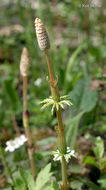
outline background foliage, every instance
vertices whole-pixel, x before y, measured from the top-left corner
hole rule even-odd
[[[60,165],[52,161],[51,151],[56,148],[56,136],[55,127],[57,124],[55,114],[51,117],[49,108],[42,112],[38,103],[50,95],[49,87],[46,79],[47,71],[46,62],[44,56],[40,51],[37,44],[34,28],[34,19],[39,16],[47,27],[51,42],[51,50],[50,54],[54,69],[59,79],[58,84],[61,95],[69,94],[74,105],[63,112],[63,118],[65,125],[67,144],[76,150],[78,156],[76,160],[72,160],[68,167],[68,177],[71,184],[70,189],[91,189],[95,190],[102,189],[106,189],[106,158],[105,145],[106,119],[105,115],[106,111],[106,103],[105,96],[106,84],[105,80],[106,76],[106,68],[105,64],[106,58],[106,27],[105,20],[106,10],[104,9],[105,1],[95,1],[95,7],[91,7],[94,1],[70,0],[66,0],[62,1],[56,0],[51,1],[47,0],[39,0],[35,1],[31,0],[1,0],[0,3],[0,45],[0,119],[0,137],[2,146],[5,147],[5,142],[10,139],[16,136],[16,125],[23,134],[22,117],[22,81],[19,70],[20,55],[24,46],[28,47],[31,59],[30,73],[29,78],[28,101],[28,105],[30,113],[30,127],[32,132],[33,142],[35,143],[36,153],[35,159],[38,167],[36,172],[45,167],[39,174],[36,183],[36,189],[60,190],[56,180],[60,181]],[[28,188],[32,190],[34,189],[33,181],[29,171],[29,164],[25,147],[21,147],[20,149],[11,154],[6,152],[6,158],[16,179],[16,186],[15,190]],[[0,189],[11,189],[5,177],[5,170],[1,161],[0,166]],[[89,8],[80,7],[81,4],[88,5],[89,3]],[[41,77],[41,82],[38,86],[36,80]],[[40,177],[44,177],[41,184],[39,183]],[[52,163],[52,168],[50,165],[44,166],[50,162]],[[52,183],[50,183],[50,178],[52,178]],[[28,171],[24,171],[25,167]],[[50,172],[50,166],[52,172]]]

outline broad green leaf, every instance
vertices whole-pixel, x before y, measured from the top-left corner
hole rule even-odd
[[[51,164],[48,164],[45,168],[40,171],[36,180],[36,184],[35,187],[37,187],[33,190],[40,190],[44,189],[46,185],[50,182],[50,178],[52,174],[50,171],[51,167]]]
[[[42,190],[54,190],[51,185],[47,186]]]
[[[38,145],[40,146],[44,146],[49,144],[56,143],[57,142],[57,138],[55,137],[49,137],[44,139],[43,139],[37,142]]]
[[[43,158],[46,158],[47,159],[47,157],[51,155],[51,151],[40,150],[36,152],[36,156],[39,158],[39,157],[43,159]],[[48,159],[49,159],[49,158]]]
[[[66,138],[68,146],[71,146],[71,148],[74,148],[76,141],[78,131],[78,127],[80,119],[84,113],[85,112],[80,112],[78,115],[73,118],[69,120],[68,121],[66,129]]]
[[[74,174],[81,173],[82,173],[82,167],[77,164],[71,164],[73,165],[69,165],[69,171],[72,173],[76,173]]]
[[[52,185],[51,183],[50,185],[45,187],[43,190],[60,190],[59,184],[55,181],[52,181]]]
[[[68,85],[70,81],[70,77],[71,73],[70,75],[71,68],[73,65],[79,53],[85,48],[86,48],[86,43],[82,43],[74,52],[69,59],[66,70],[65,74],[64,87],[66,92],[67,88],[67,84]]]
[[[82,180],[82,178],[79,180],[87,186],[91,188],[91,190],[100,190],[100,187],[94,183],[88,180],[86,180],[83,178]]]
[[[35,186],[36,186],[32,175],[30,171],[27,171],[20,169],[20,174],[24,181],[26,185],[29,189],[30,190],[35,190]]]
[[[99,185],[98,187],[95,183],[88,181],[87,180],[85,184],[93,190],[100,190]]]
[[[83,164],[87,165],[88,164],[94,165],[94,166],[98,167],[98,166],[94,158],[90,156],[85,156],[83,159]]]
[[[76,111],[81,111],[88,112],[92,110],[96,105],[98,98],[98,94],[96,90],[90,90],[89,88],[91,81],[92,80],[88,77],[89,78],[84,78],[78,81],[77,85],[76,83],[74,90],[73,88],[73,91],[70,92],[70,96],[72,100],[73,105],[73,109],[78,110]]]
[[[27,190],[26,184],[24,182],[21,178],[17,178],[19,179],[16,179],[15,184],[16,184],[14,189],[17,190],[21,190],[19,189],[23,190]]]
[[[100,183],[103,188],[106,189],[106,175],[105,175],[99,179],[98,182],[99,183]]]
[[[78,180],[75,180],[71,182],[71,186],[69,186],[73,189],[78,190],[82,190],[83,183]]]
[[[102,158],[104,153],[104,143],[102,139],[100,138],[102,137],[97,137],[95,141],[95,147],[93,149],[94,152],[96,157],[97,157],[98,161],[101,161]]]

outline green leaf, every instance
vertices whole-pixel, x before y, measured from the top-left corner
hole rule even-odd
[[[82,43],[73,53],[70,58],[68,63],[67,66],[65,74],[64,86],[66,92],[67,88],[67,87],[70,81],[70,74],[71,68],[73,65],[79,53],[86,47],[86,43]]]
[[[103,162],[102,160],[101,167],[102,169],[106,168],[106,160],[104,160]]]
[[[100,56],[100,52],[99,48],[92,46],[90,46],[89,51],[92,55],[92,56],[97,57],[99,58]]]
[[[96,90],[90,90],[89,88],[91,81],[92,80],[88,77],[89,78],[84,78],[78,81],[77,85],[76,83],[74,90],[73,88],[73,91],[70,92],[70,95],[72,99],[73,103],[73,109],[77,110],[78,111],[90,112],[96,105],[98,98],[98,94]]]
[[[54,190],[51,185],[47,186],[42,190]]]
[[[51,164],[48,164],[45,168],[40,171],[36,180],[36,186],[34,187],[37,187],[33,190],[40,190],[44,189],[46,185],[50,182],[50,178],[52,174],[50,171],[51,167]]]
[[[81,167],[77,164],[73,164],[69,166],[69,171],[71,171],[71,173],[76,173],[74,174],[82,173],[82,167]]]
[[[26,185],[22,179],[18,178],[17,180],[16,178],[15,184],[16,184],[14,189],[17,190],[21,190],[19,189],[23,190],[27,190],[27,189]]]
[[[55,181],[52,181],[52,184],[48,186],[47,186],[42,190],[60,190],[59,184]]]
[[[100,138],[102,137],[97,137],[95,141],[95,147],[93,149],[94,152],[96,157],[97,157],[98,161],[100,162],[103,156],[104,152],[104,143],[102,139]]]
[[[85,165],[90,164],[95,166],[98,167],[98,166],[94,158],[90,156],[85,156],[83,159],[83,164]]]
[[[98,187],[95,183],[88,181],[87,180],[85,184],[93,190],[100,190],[99,185]]]
[[[55,181],[54,182],[53,180],[52,185],[53,190],[60,190],[59,184]]]
[[[57,138],[55,137],[50,137],[43,139],[39,141],[37,141],[37,144],[40,146],[44,146],[49,144],[49,145],[53,143],[56,143],[57,142]]]
[[[82,183],[83,183],[87,186],[91,188],[91,190],[100,190],[100,187],[94,183],[90,181],[83,179],[85,178],[82,179],[83,178],[80,179]]]
[[[69,186],[73,189],[78,190],[82,190],[82,187],[83,183],[78,180],[75,180],[71,182],[71,186]]]
[[[20,174],[24,181],[26,185],[29,189],[30,190],[35,190],[35,186],[36,186],[32,175],[30,171],[26,171],[21,169],[19,170],[20,172]]]
[[[78,115],[73,118],[69,120],[68,121],[66,129],[66,135],[67,145],[70,146],[71,146],[72,150],[74,148],[76,141],[78,131],[78,127],[80,119],[84,113],[85,112],[80,112]]]
[[[103,188],[106,189],[106,175],[105,175],[99,179],[98,182],[99,183],[100,183]]]

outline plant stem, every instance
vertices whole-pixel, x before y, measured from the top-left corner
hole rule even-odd
[[[58,137],[58,145],[59,151],[63,154],[67,153],[66,152],[66,143],[64,129],[63,121],[62,120],[61,110],[60,107],[58,111],[56,111],[56,112],[58,123],[58,131],[57,129]],[[49,54],[47,50],[45,50],[46,59],[47,61],[48,67],[50,78],[50,85],[52,97],[54,100],[58,102],[59,100],[59,94],[57,86],[55,79],[53,70],[52,65]],[[62,180],[63,184],[62,189],[64,190],[68,190],[67,177],[67,172],[66,161],[64,157],[62,157],[61,165],[62,169]]]
[[[26,112],[27,110],[27,95],[28,81],[28,77],[26,76],[24,77],[23,75],[23,111]]]
[[[58,123],[58,147],[61,153],[62,152],[64,155],[66,152],[66,143],[64,129],[63,122],[62,121],[61,110],[60,109],[57,111],[56,112]]]
[[[18,137],[19,135],[20,137],[20,130],[17,124],[15,114],[13,111],[12,115],[11,119],[12,117],[13,127]]]
[[[34,159],[34,151],[33,144],[30,131],[29,126],[29,113],[27,109],[27,94],[28,82],[28,78],[27,76],[23,76],[23,123],[27,139],[28,139],[28,153],[30,161],[31,168],[32,174],[35,180],[36,176],[35,162]]]
[[[67,174],[66,176],[67,172],[67,168],[66,161],[64,157],[62,157],[62,174],[63,184],[62,189],[64,190],[68,190],[67,179]]]

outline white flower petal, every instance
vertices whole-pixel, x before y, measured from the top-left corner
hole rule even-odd
[[[27,137],[26,139],[25,135],[21,135],[20,137],[20,141],[21,139],[22,141],[25,142],[27,141]]]
[[[7,148],[6,146],[5,151],[9,151],[12,152],[16,149],[23,145],[27,140],[28,139],[24,136],[26,135],[22,135],[18,137],[17,136],[14,140],[10,140],[6,142]]]
[[[15,149],[15,147],[10,146],[9,149],[10,152],[13,152]]]
[[[9,147],[6,147],[5,150],[6,153],[9,149]]]
[[[58,160],[56,161],[61,160],[61,156],[60,155],[57,159]]]
[[[71,152],[71,150],[67,150],[67,153]]]
[[[8,141],[7,140],[6,145],[9,145],[10,143],[10,141]]]
[[[39,87],[40,85],[41,87],[42,80],[43,79],[39,78],[35,81],[34,80],[34,85]]]
[[[70,152],[73,154],[75,154],[75,151],[73,150]]]

